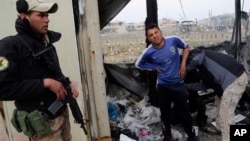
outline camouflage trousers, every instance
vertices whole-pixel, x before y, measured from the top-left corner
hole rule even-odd
[[[71,135],[70,130],[69,113],[67,107],[65,111],[65,112],[61,113],[63,114],[54,119],[50,121],[51,131],[48,135],[40,137],[36,136],[32,138],[31,137],[31,141],[71,141],[72,136]]]
[[[217,113],[216,125],[216,129],[217,127],[220,131],[221,129],[222,137],[222,141],[229,141],[230,139],[230,125],[234,125],[235,123],[234,118],[235,114],[235,110],[237,105],[243,94],[246,88],[248,81],[248,77],[246,73],[244,73],[230,85],[226,88],[220,100],[219,98],[216,99],[218,114]]]

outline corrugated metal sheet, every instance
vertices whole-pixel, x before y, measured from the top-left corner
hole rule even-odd
[[[130,1],[131,0],[98,0],[99,11],[100,27],[101,29],[111,21]]]

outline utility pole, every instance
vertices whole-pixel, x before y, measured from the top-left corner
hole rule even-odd
[[[156,94],[156,85],[157,73],[154,71],[147,71],[147,74],[144,75],[147,75],[149,88],[149,93],[150,103],[154,106],[158,106],[157,98],[155,92]],[[145,27],[150,23],[154,23],[158,25],[158,16],[157,11],[158,13],[157,4],[157,0],[147,0],[146,2],[147,12],[147,16],[145,22]],[[146,46],[147,48],[150,43],[147,39],[147,36],[146,39]]]
[[[235,46],[235,51],[234,56],[236,60],[238,60],[239,50],[238,50],[240,46],[241,42],[241,9],[240,11],[241,7],[241,0],[235,0],[235,23],[234,27],[235,33],[234,35],[233,33],[235,41],[236,48]]]

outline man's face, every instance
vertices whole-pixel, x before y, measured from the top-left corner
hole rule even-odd
[[[28,20],[33,31],[38,35],[43,35],[47,33],[48,31],[48,25],[49,21],[48,14],[47,12],[38,12],[34,11],[34,12],[29,13],[31,14],[26,15],[26,19]]]
[[[157,45],[161,45],[159,44],[161,43],[163,39],[161,30],[159,30],[159,29],[155,27],[156,28],[148,29],[147,32],[147,37],[149,41],[153,44]]]

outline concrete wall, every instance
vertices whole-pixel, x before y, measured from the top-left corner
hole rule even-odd
[[[49,15],[50,21],[50,30],[58,31],[62,33],[62,39],[57,43],[55,45],[58,52],[61,65],[63,71],[65,75],[70,77],[71,81],[76,84],[77,84],[80,95],[77,100],[80,107],[80,109],[84,109],[83,106],[84,105],[83,100],[83,95],[81,86],[81,82],[79,66],[76,38],[74,28],[74,23],[72,9],[72,1],[59,0],[47,0],[50,1],[56,1],[59,6],[57,13]],[[9,118],[11,117],[13,108],[14,108],[13,102],[0,102],[0,110],[5,111],[0,113],[0,141],[24,141],[29,140],[25,136],[21,134],[16,132],[12,127],[9,122]],[[1,10],[0,15],[0,39],[6,36],[16,34],[15,30],[14,25],[17,14],[15,4],[16,0],[0,0],[0,7]],[[71,115],[71,125],[72,129],[73,141],[82,141],[87,140],[79,124],[73,123],[73,119]]]

